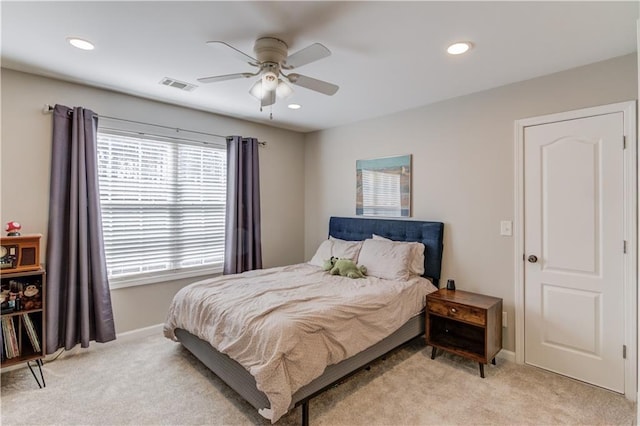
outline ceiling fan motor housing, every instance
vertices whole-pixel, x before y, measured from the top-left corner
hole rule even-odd
[[[280,65],[284,62],[288,54],[288,47],[286,43],[279,39],[271,37],[264,37],[255,41],[254,50],[256,57],[260,63],[273,63]]]

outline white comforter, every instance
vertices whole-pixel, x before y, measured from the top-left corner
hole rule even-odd
[[[289,410],[293,393],[323,373],[326,366],[337,363],[365,349],[389,335],[424,308],[425,295],[437,289],[427,280],[418,276],[406,282],[391,281],[372,277],[353,279],[330,275],[319,267],[307,264],[299,264],[289,266],[246,272],[242,274],[217,277],[192,284],[180,290],[173,299],[164,328],[165,337],[175,340],[174,329],[181,328],[201,338],[245,367],[256,380],[257,386],[269,399],[271,407],[259,410],[260,414],[274,422]]]

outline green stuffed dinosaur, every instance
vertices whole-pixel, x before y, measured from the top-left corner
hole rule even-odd
[[[323,265],[323,269],[326,271],[330,271],[333,267],[335,263],[338,258],[332,256],[331,258],[324,261]]]
[[[330,272],[331,275],[338,275],[345,276],[351,278],[364,278],[366,273],[366,269],[363,265],[359,266],[355,264],[356,263],[349,259],[340,259],[333,257],[324,262],[324,269]]]

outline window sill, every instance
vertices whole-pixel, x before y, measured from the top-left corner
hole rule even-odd
[[[167,272],[160,274],[139,275],[134,277],[127,278],[113,279],[109,280],[111,290],[144,285],[155,284],[189,278],[200,277],[208,277],[222,275],[223,267],[216,267],[212,268],[187,270],[171,272]]]

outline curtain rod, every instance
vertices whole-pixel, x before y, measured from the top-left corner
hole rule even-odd
[[[177,128],[161,125],[151,123],[147,123],[133,120],[125,119],[114,117],[106,116],[98,114],[98,117],[112,120],[125,122],[144,125],[167,129],[174,130],[179,133],[180,131],[222,138],[226,140],[228,136],[225,136],[216,134],[190,130]],[[52,113],[55,107],[49,104],[45,104],[43,110],[44,113]],[[258,141],[258,144],[261,145],[266,146],[267,142],[265,141]]]

